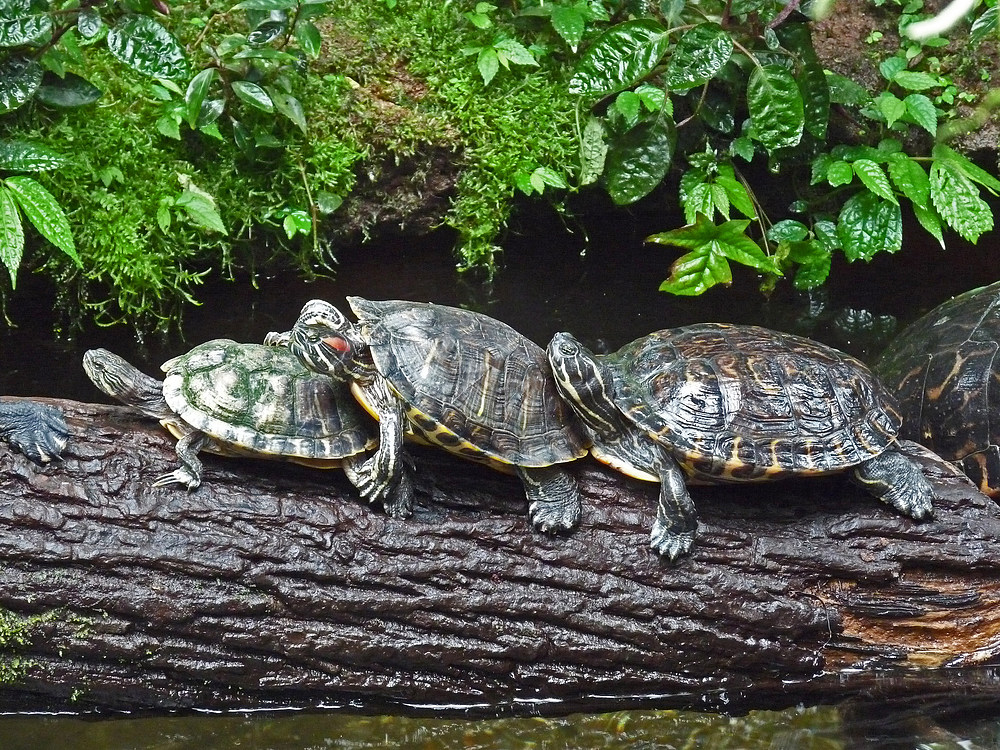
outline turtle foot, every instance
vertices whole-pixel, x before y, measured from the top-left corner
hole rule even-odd
[[[61,411],[53,407],[28,401],[13,403],[4,403],[0,409],[0,438],[4,439],[15,449],[36,463],[43,464],[59,458],[68,441],[69,432]]]
[[[404,470],[397,485],[383,502],[383,509],[388,516],[398,519],[405,519],[412,515],[414,489],[412,480],[408,471]]]
[[[658,554],[666,558],[671,562],[676,561],[678,557],[689,552],[693,546],[695,535],[695,530],[676,532],[658,521],[654,525],[651,535],[650,547]]]
[[[181,467],[171,472],[163,474],[157,477],[151,485],[153,487],[161,487],[168,486],[172,484],[180,484],[186,487],[189,492],[194,490],[200,486],[201,481],[200,477],[196,476],[184,467]]]
[[[578,524],[580,516],[580,506],[567,503],[559,503],[536,501],[529,504],[529,514],[533,526],[542,532],[552,534],[572,529]]]

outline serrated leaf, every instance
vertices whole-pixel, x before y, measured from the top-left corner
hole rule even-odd
[[[186,121],[191,128],[197,127],[203,104],[210,87],[216,76],[216,68],[206,68],[193,77],[186,88],[185,97],[185,105]]]
[[[495,76],[499,69],[499,59],[495,50],[491,47],[486,47],[480,50],[477,59],[477,67],[485,85],[489,84]]]
[[[47,106],[60,109],[74,108],[91,104],[97,101],[104,92],[85,79],[69,71],[62,79],[49,73],[44,76],[43,81],[36,93],[36,98]]]
[[[799,290],[806,290],[815,288],[823,284],[827,279],[830,272],[832,259],[830,250],[817,240],[813,240],[794,242],[790,243],[789,254],[789,259],[798,264],[793,281],[793,286]]]
[[[906,106],[904,102],[892,94],[884,91],[876,100],[876,105],[879,111],[886,118],[887,124],[890,127],[906,114]]]
[[[975,243],[981,234],[993,229],[993,217],[989,205],[980,197],[979,192],[973,183],[954,163],[944,159],[936,159],[930,169],[931,198],[934,208],[947,224],[969,242]]]
[[[16,276],[22,260],[25,243],[24,234],[19,211],[12,195],[6,188],[0,185],[0,260],[6,268],[10,276],[12,288],[16,288]]]
[[[165,136],[177,140],[181,139],[179,124],[178,120],[174,117],[170,115],[163,115],[157,119],[155,125],[158,131]]]
[[[672,161],[676,139],[676,128],[672,120],[660,114],[652,119],[641,122],[612,144],[608,151],[605,163],[605,183],[609,194],[618,205],[633,203],[651,192],[664,178]]]
[[[641,101],[636,93],[629,91],[623,91],[616,96],[614,103],[614,107],[623,117],[627,125],[631,127],[637,123],[639,118],[639,112],[641,105]]]
[[[837,187],[848,184],[853,180],[854,173],[850,163],[842,161],[834,161],[828,165],[826,176],[827,182],[833,187]]]
[[[300,21],[295,25],[294,35],[304,53],[311,58],[315,59],[319,56],[322,45],[322,38],[318,28],[311,21]]]
[[[699,215],[695,223],[670,231],[651,235],[645,241],[659,244],[674,245],[688,249],[702,250],[710,252],[764,272],[780,275],[780,271],[773,258],[765,254],[758,244],[746,236],[745,232],[750,223],[750,220],[731,220],[717,225],[704,215]]]
[[[872,98],[868,91],[858,83],[842,75],[825,71],[831,103],[857,107],[867,104]]]
[[[532,53],[519,42],[513,39],[502,39],[494,43],[493,47],[496,52],[501,63],[506,67],[508,62],[519,65],[530,66],[537,66],[538,64]]]
[[[732,280],[732,273],[728,262],[724,256],[714,253],[708,248],[700,248],[679,258],[672,264],[670,277],[659,285],[659,290],[681,296],[693,296],[701,294],[717,284],[730,284]]]
[[[938,241],[942,249],[945,249],[945,243],[940,218],[933,208],[920,206],[913,202],[912,206],[916,219],[921,226]]]
[[[100,32],[103,26],[103,21],[100,12],[95,7],[81,9],[77,19],[77,28],[82,37],[89,40],[95,38]]]
[[[52,30],[52,17],[46,12],[39,12],[31,7],[31,3],[25,3],[23,8],[6,9],[0,4],[0,48],[37,45],[45,41],[50,37]],[[11,16],[10,10],[15,11]]]
[[[791,73],[779,65],[767,65],[753,70],[749,80],[747,93],[749,109],[753,125],[753,135],[768,151],[797,145],[801,139],[804,127],[804,112],[802,98],[797,84]]]
[[[19,140],[0,140],[0,169],[11,171],[44,171],[58,168],[67,162],[66,157],[43,145],[31,142]]]
[[[605,129],[602,121],[598,118],[591,116],[585,125],[582,133],[580,157],[581,165],[579,182],[581,186],[592,184],[598,180],[603,173],[608,146],[605,140]]]
[[[67,217],[58,202],[42,185],[32,178],[25,176],[13,176],[5,181],[6,186],[19,205],[26,218],[30,221],[43,237],[61,250],[79,266],[81,262],[76,250],[74,241]]]
[[[809,233],[808,227],[796,220],[787,219],[778,222],[770,227],[767,233],[767,238],[773,242],[800,242],[806,239]]]
[[[649,20],[635,20],[622,23],[612,27],[600,35],[582,56],[576,70],[569,83],[569,92],[573,94],[598,96],[629,88],[647,75],[659,64],[669,45],[669,36],[664,28],[657,23]]]
[[[663,108],[666,101],[666,95],[663,89],[645,83],[640,85],[635,89],[635,93],[649,112],[657,112]]]
[[[970,43],[974,46],[978,45],[987,37],[991,34],[995,34],[998,26],[998,13],[1000,13],[1000,6],[994,5],[984,11],[982,15],[975,20],[970,30],[969,39]]]
[[[849,261],[862,260],[868,261],[879,252],[896,253],[902,246],[902,220],[899,205],[883,200],[873,193],[865,191],[852,196],[845,204],[841,211],[837,227],[837,235],[845,256]]]
[[[232,82],[232,88],[237,97],[247,104],[257,109],[267,112],[274,112],[274,107],[273,102],[265,90],[256,84],[248,81],[240,80]]]
[[[908,62],[903,58],[898,56],[893,56],[882,61],[879,65],[880,74],[888,81],[892,81],[896,75],[905,70]]]
[[[667,80],[670,88],[677,91],[684,91],[705,84],[719,72],[731,58],[734,47],[731,36],[716,23],[702,23],[686,32],[681,38],[674,49],[667,67]]]
[[[873,193],[896,204],[897,200],[888,178],[880,166],[873,161],[866,159],[859,159],[853,163],[853,170],[865,187]]]
[[[969,179],[981,185],[991,192],[1000,191],[1000,180],[976,165],[963,155],[943,144],[936,144],[932,150],[932,157],[937,160],[945,160],[952,164]]]
[[[918,71],[909,71],[905,70],[895,74],[892,81],[905,89],[911,91],[920,91],[936,87],[941,85],[938,79],[926,73]]]
[[[918,125],[926,130],[933,136],[937,134],[938,112],[932,101],[926,96],[922,94],[910,94],[903,100],[905,105],[906,111],[914,121]]]
[[[175,205],[184,210],[191,222],[199,227],[225,234],[226,230],[213,199],[200,191],[196,192],[186,188],[176,199]]]
[[[585,30],[586,19],[582,11],[576,7],[559,5],[552,8],[551,22],[554,29],[570,47],[575,53]]]
[[[188,74],[188,63],[184,50],[170,32],[157,22],[148,16],[128,16],[119,21],[114,28],[109,31],[107,39],[108,49],[116,59],[143,74],[154,77],[168,79],[179,79],[186,78]]]
[[[745,186],[736,178],[734,174],[725,174],[720,168],[720,173],[716,178],[716,184],[720,185],[725,191],[732,206],[749,219],[757,219],[757,214],[753,202]],[[730,171],[733,169],[729,167]]]
[[[549,167],[542,166],[534,169],[533,176],[537,176],[542,182],[544,186],[553,187],[559,189],[566,189],[568,185],[562,174]]]
[[[682,190],[681,201],[684,212],[685,220],[689,225],[695,223],[699,214],[710,217],[714,214],[714,205],[710,187],[707,183],[699,182],[690,186],[688,190]]]
[[[34,95],[41,83],[43,71],[38,62],[30,59],[19,57],[11,57],[0,61],[0,114],[15,110],[31,99]]]
[[[930,208],[930,184],[928,176],[921,165],[903,153],[896,153],[889,156],[888,167],[889,175],[898,190],[915,205],[925,209]]]
[[[822,245],[827,251],[831,253],[841,247],[837,231],[837,227],[834,222],[826,220],[820,220],[813,223],[813,229],[814,239]]]

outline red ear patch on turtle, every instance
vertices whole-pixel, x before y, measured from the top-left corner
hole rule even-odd
[[[345,339],[341,337],[324,337],[321,341],[330,348],[341,353],[348,353],[351,349],[350,343]]]

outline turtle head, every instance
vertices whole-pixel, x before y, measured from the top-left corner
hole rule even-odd
[[[171,413],[162,396],[162,382],[147,375],[133,366],[121,357],[105,349],[89,349],[83,356],[83,367],[88,377],[103,393],[156,419],[162,419]]]
[[[581,344],[570,333],[557,333],[549,343],[547,353],[557,387],[561,395],[570,405],[587,427],[596,434],[616,433],[622,417],[615,402],[613,380],[610,372],[600,359]]]
[[[291,332],[288,347],[307,367],[314,371],[341,381],[349,380],[356,357],[367,348],[357,325],[348,320],[336,307],[322,300],[312,300],[304,306]]]

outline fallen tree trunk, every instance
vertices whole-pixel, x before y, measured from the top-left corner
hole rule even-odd
[[[840,478],[695,490],[701,527],[693,554],[671,567],[647,549],[657,487],[620,476],[586,459],[575,464],[585,503],[582,526],[570,535],[551,538],[530,530],[519,481],[432,451],[417,453],[417,506],[411,519],[395,521],[359,501],[343,475],[272,462],[206,457],[205,483],[194,493],[149,485],[174,465],[173,442],[160,427],[121,407],[47,401],[65,409],[72,435],[62,462],[40,468],[0,444],[0,677],[5,683],[0,708],[218,709],[341,703],[472,706],[484,713],[516,709],[557,712],[652,696],[669,705],[757,705],[836,697],[872,688],[898,694],[961,678],[980,690],[1000,692],[983,671],[957,673],[953,668],[996,663],[1000,649],[1000,512],[995,504],[933,462],[925,466],[937,489],[936,520],[919,524],[872,500]]]

